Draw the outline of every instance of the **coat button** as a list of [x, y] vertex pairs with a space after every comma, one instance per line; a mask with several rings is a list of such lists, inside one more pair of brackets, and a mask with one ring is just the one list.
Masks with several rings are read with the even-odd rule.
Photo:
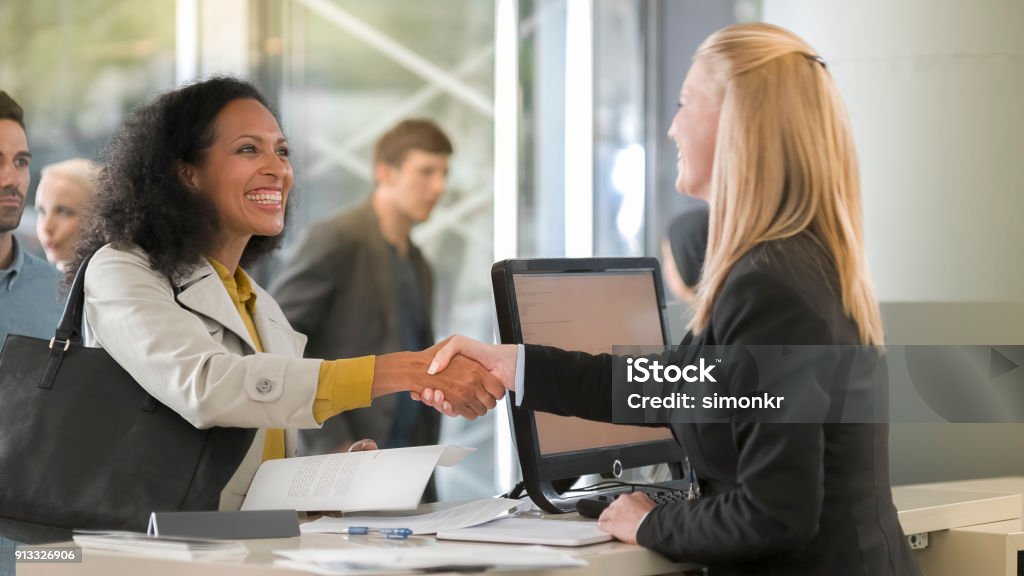
[[270, 393], [273, 389], [273, 383], [268, 379], [264, 378], [257, 381], [256, 386], [256, 390], [261, 394], [266, 394]]

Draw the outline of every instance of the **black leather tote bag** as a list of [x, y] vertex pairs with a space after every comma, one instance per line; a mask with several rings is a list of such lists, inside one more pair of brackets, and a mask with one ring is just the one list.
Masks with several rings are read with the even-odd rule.
[[216, 510], [220, 493], [241, 462], [253, 440], [256, 430], [236, 428], [198, 429], [152, 397], [102, 349], [83, 347], [81, 338], [86, 260], [77, 272], [55, 335], [50, 341], [9, 334], [0, 353], [0, 535], [28, 543], [65, 539], [72, 529], [145, 530], [150, 511]]

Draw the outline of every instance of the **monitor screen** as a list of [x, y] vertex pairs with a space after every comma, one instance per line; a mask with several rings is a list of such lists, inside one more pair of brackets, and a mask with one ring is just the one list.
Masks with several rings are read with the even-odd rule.
[[[613, 345], [661, 345], [665, 342], [655, 274], [653, 269], [630, 269], [595, 272], [553, 273], [513, 273], [514, 291], [523, 343], [545, 345], [594, 354], [611, 353]], [[540, 455], [547, 456], [604, 448], [670, 440], [672, 436], [668, 429], [608, 424], [538, 412], [534, 416]]]

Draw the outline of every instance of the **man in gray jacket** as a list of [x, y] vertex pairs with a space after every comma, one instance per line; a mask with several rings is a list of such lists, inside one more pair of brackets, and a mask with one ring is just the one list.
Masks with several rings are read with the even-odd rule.
[[[431, 320], [432, 283], [430, 267], [410, 237], [411, 228], [427, 219], [445, 189], [452, 144], [443, 131], [430, 120], [405, 120], [380, 137], [374, 149], [375, 190], [365, 202], [311, 227], [270, 290], [294, 328], [310, 337], [305, 355], [318, 358], [339, 358], [427, 348], [434, 343]], [[343, 451], [360, 438], [374, 438], [383, 449], [437, 443], [440, 422], [437, 413], [403, 394], [377, 399], [372, 407], [349, 411], [326, 421], [322, 429], [300, 431], [300, 454], [318, 454]]]

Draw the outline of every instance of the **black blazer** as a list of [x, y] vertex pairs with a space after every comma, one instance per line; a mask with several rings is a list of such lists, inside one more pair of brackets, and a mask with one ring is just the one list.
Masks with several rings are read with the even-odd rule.
[[[705, 562], [713, 575], [753, 574], [882, 576], [920, 575], [898, 521], [889, 483], [887, 424], [790, 424], [734, 423], [730, 424], [671, 424], [674, 435], [684, 448], [705, 492], [701, 500], [656, 506], [640, 526], [637, 542], [674, 560]], [[690, 346], [750, 344], [859, 344], [857, 325], [843, 312], [835, 269], [823, 249], [806, 234], [793, 238], [761, 244], [740, 259], [729, 274], [714, 307], [709, 328], [698, 335], [688, 333], [681, 344]], [[611, 422], [612, 358], [608, 355], [594, 356], [538, 346], [526, 346], [524, 408]]]

